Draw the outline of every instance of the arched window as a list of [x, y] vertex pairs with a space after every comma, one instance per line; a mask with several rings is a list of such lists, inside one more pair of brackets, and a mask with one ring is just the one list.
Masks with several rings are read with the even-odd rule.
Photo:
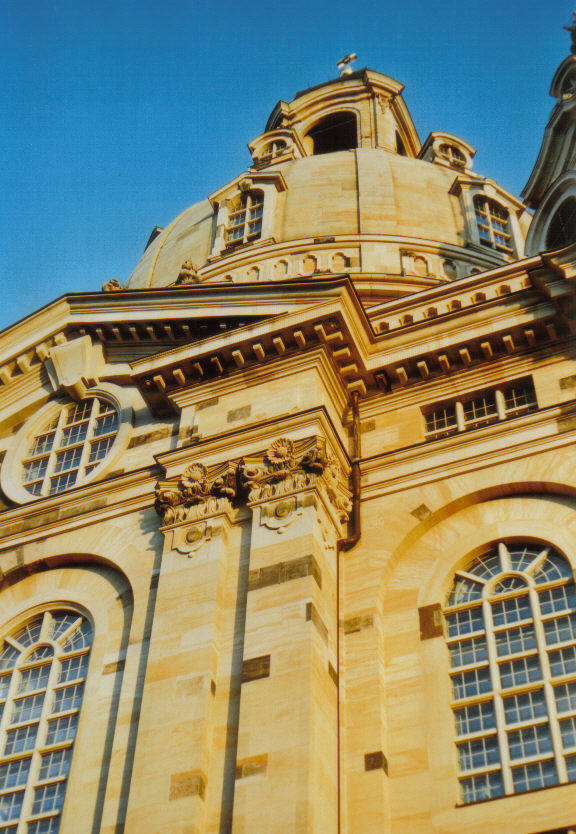
[[103, 398], [89, 397], [78, 403], [69, 403], [54, 413], [38, 428], [22, 462], [22, 472], [23, 484], [27, 491], [36, 496], [60, 493], [84, 481], [106, 458], [113, 445], [119, 430], [119, 416], [115, 406]]
[[463, 168], [466, 166], [466, 157], [459, 148], [454, 145], [445, 143], [440, 145], [439, 152], [440, 157], [447, 161], [452, 167]]
[[322, 154], [357, 148], [358, 144], [356, 116], [353, 112], [345, 111], [328, 115], [321, 119], [307, 134], [313, 141], [313, 155]]
[[264, 201], [264, 193], [259, 190], [251, 190], [240, 195], [231, 203], [226, 231], [226, 244], [231, 245], [253, 242], [261, 236]]
[[57, 609], [34, 615], [3, 638], [0, 656], [0, 834], [14, 834], [18, 831], [28, 834], [54, 834], [58, 832], [86, 675], [93, 630], [87, 619], [76, 611]]
[[508, 795], [576, 780], [576, 595], [572, 570], [566, 559], [551, 547], [538, 542], [495, 543], [463, 570], [457, 572], [444, 614], [451, 667], [452, 697], [462, 803], [469, 803], [503, 795]]
[[546, 249], [548, 250], [564, 248], [570, 244], [576, 242], [576, 197], [570, 196], [563, 201], [556, 211], [551, 220], [546, 237]]
[[509, 223], [509, 211], [494, 200], [477, 194], [474, 198], [474, 204], [480, 243], [506, 253], [513, 253]]
[[267, 165], [275, 158], [283, 154], [287, 147], [286, 141], [282, 139], [276, 139], [269, 143], [264, 149], [262, 153], [258, 158], [257, 163], [259, 168], [265, 167]]

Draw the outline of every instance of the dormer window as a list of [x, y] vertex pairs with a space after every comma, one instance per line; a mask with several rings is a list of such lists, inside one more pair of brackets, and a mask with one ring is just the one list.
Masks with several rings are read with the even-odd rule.
[[281, 139], [277, 139], [268, 144], [265, 148], [263, 152], [258, 158], [256, 163], [258, 168], [266, 167], [269, 164], [277, 157], [281, 156], [287, 150], [287, 145], [285, 141]]
[[226, 231], [226, 245], [235, 245], [251, 242], [261, 237], [264, 202], [264, 193], [259, 190], [252, 190], [239, 195], [230, 206]]
[[473, 200], [480, 243], [484, 245], [509, 254], [513, 253], [511, 233], [509, 223], [509, 211], [494, 200], [482, 195], [476, 195]]
[[444, 143], [439, 146], [439, 156], [449, 163], [450, 166], [458, 168], [466, 168], [466, 157], [460, 149], [454, 145]]

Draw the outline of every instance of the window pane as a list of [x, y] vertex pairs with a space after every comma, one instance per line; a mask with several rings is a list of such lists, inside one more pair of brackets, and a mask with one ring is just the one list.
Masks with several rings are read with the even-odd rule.
[[529, 599], [527, 595], [523, 595], [513, 598], [495, 602], [492, 605], [492, 612], [494, 625], [497, 626], [510, 624], [532, 618], [531, 609]]
[[461, 771], [471, 770], [493, 764], [498, 763], [500, 759], [496, 734], [491, 736], [478, 738], [458, 744], [459, 766]]
[[547, 645], [553, 645], [564, 642], [572, 641], [576, 639], [576, 615], [568, 615], [570, 616], [559, 617], [544, 623], [544, 628]]
[[493, 703], [491, 701], [470, 705], [455, 711], [456, 729], [457, 735], [465, 735], [495, 728], [496, 724]]
[[82, 624], [71, 633], [62, 645], [64, 652], [70, 652], [79, 650], [83, 648], [87, 648], [91, 643], [92, 637], [92, 629], [87, 620], [83, 620]]
[[462, 795], [462, 802], [467, 803], [480, 801], [503, 795], [503, 784], [500, 770], [489, 773], [476, 775], [475, 776], [460, 780]]
[[73, 709], [77, 709], [81, 706], [83, 691], [83, 684], [79, 683], [56, 690], [54, 696], [53, 713], [65, 712]]
[[6, 740], [5, 744], [4, 755], [16, 754], [22, 752], [26, 752], [34, 748], [38, 728], [38, 724], [33, 724], [25, 727], [14, 730], [8, 730], [6, 734]]
[[481, 598], [482, 590], [482, 585], [467, 578], [457, 576], [448, 603], [451, 606], [464, 604]]
[[13, 668], [20, 653], [18, 650], [9, 644], [5, 644], [0, 653], [0, 671], [8, 670]]
[[34, 795], [34, 799], [32, 809], [32, 814], [39, 814], [62, 809], [65, 789], [65, 783], [61, 782], [57, 782], [36, 788]]
[[44, 699], [44, 692], [34, 695], [16, 700], [14, 704], [11, 724], [21, 723], [40, 717], [42, 710]]
[[67, 775], [69, 770], [72, 750], [70, 747], [65, 749], [54, 751], [42, 755], [38, 779], [40, 781], [44, 781], [50, 779], [55, 779]]
[[545, 716], [547, 713], [547, 709], [544, 692], [541, 688], [537, 690], [512, 696], [504, 699], [503, 703], [504, 707], [506, 723], [511, 724], [532, 720]]
[[446, 619], [449, 636], [457, 636], [484, 630], [484, 625], [482, 611], [480, 607], [446, 615]]
[[[22, 479], [28, 491], [34, 495], [50, 495], [75, 486], [79, 478], [84, 478], [88, 472], [110, 452], [119, 428], [119, 414], [112, 404], [98, 398], [90, 398], [76, 404], [65, 406], [57, 417], [38, 434], [26, 459], [22, 461]], [[85, 458], [86, 466], [80, 467], [86, 449], [87, 454]], [[53, 431], [57, 423], [62, 426], [61, 431]]]
[[538, 656], [532, 656], [512, 661], [504, 662], [500, 664], [500, 672], [501, 684], [503, 688], [524, 685], [531, 682], [538, 681], [542, 679], [540, 664]]
[[30, 758], [19, 759], [0, 766], [0, 790], [5, 790], [11, 788], [24, 786], [27, 780], [31, 762]]
[[527, 727], [509, 732], [508, 737], [510, 756], [511, 760], [521, 759], [552, 752], [552, 744], [549, 726], [545, 724], [535, 726]]
[[497, 652], [498, 656], [505, 656], [535, 649], [537, 645], [536, 637], [533, 626], [529, 625], [518, 628], [509, 629], [496, 633], [495, 638]]
[[497, 553], [490, 553], [474, 561], [468, 572], [485, 579], [489, 579], [501, 572], [501, 567], [499, 558]]
[[32, 822], [28, 824], [28, 834], [56, 834], [59, 830], [60, 820], [59, 816], [52, 817]]
[[486, 661], [488, 658], [488, 650], [485, 637], [478, 637], [463, 641], [459, 641], [450, 645], [450, 653], [451, 663], [453, 667], [465, 666], [475, 663]]
[[48, 663], [25, 670], [21, 673], [17, 689], [18, 693], [21, 693], [45, 688], [47, 684], [52, 663]]
[[7, 822], [18, 819], [22, 807], [24, 792], [19, 790], [18, 792], [6, 794], [0, 796], [0, 821]]
[[87, 435], [88, 429], [88, 422], [83, 422], [68, 427], [63, 430], [62, 435], [61, 446], [65, 447], [80, 443], [84, 441]]
[[549, 760], [515, 768], [512, 770], [514, 787], [515, 791], [520, 792], [536, 789], [557, 784], [558, 780], [554, 760]]
[[571, 717], [560, 721], [560, 728], [564, 750], [572, 750], [576, 748], [576, 717]]
[[564, 558], [559, 555], [554, 553], [550, 553], [539, 569], [534, 574], [535, 581], [539, 584], [552, 581], [563, 578], [568, 579], [572, 579], [572, 571], [569, 565]]
[[80, 656], [68, 659], [62, 661], [59, 679], [58, 683], [61, 683], [85, 677], [88, 664], [88, 655], [82, 655]]
[[569, 683], [555, 687], [556, 706], [559, 713], [564, 713], [576, 711], [576, 683]]
[[576, 606], [576, 590], [573, 585], [568, 586], [564, 585], [556, 588], [541, 591], [539, 596], [542, 615], [563, 611], [573, 610]]
[[51, 639], [57, 641], [61, 635], [65, 633], [80, 617], [76, 614], [64, 613], [55, 613], [52, 618], [51, 633]]
[[576, 647], [571, 646], [564, 648], [549, 652], [549, 659], [551, 675], [555, 677], [576, 673]]
[[42, 617], [38, 617], [28, 623], [17, 631], [13, 638], [20, 644], [25, 647], [28, 647], [37, 642], [40, 636], [42, 623]]
[[77, 714], [73, 714], [65, 717], [52, 720], [48, 722], [48, 729], [46, 739], [46, 745], [60, 744], [74, 739], [78, 718]]
[[453, 675], [452, 679], [454, 698], [458, 700], [489, 692], [492, 690], [490, 675], [488, 667], [484, 667]]

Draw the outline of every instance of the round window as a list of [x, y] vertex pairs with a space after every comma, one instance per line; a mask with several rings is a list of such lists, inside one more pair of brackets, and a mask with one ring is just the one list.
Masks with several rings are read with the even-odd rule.
[[110, 402], [100, 397], [90, 397], [79, 402], [66, 405], [57, 412], [52, 411], [45, 421], [39, 425], [22, 457], [21, 483], [27, 492], [34, 496], [46, 496], [62, 492], [73, 487], [81, 482], [106, 460], [111, 450], [119, 430], [119, 415], [116, 407]]

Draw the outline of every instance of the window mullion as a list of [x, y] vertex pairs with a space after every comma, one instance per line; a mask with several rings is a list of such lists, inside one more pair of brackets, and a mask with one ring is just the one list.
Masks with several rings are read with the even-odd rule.
[[457, 428], [459, 432], [465, 431], [466, 427], [465, 422], [464, 411], [464, 407], [462, 401], [455, 401], [455, 410], [456, 416]]
[[51, 699], [58, 674], [59, 664], [55, 654], [51, 662], [51, 668], [46, 685], [42, 710], [41, 714], [38, 720], [38, 731], [34, 748], [32, 752], [31, 766], [28, 778], [24, 800], [22, 808], [20, 825], [31, 816], [34, 799], [35, 791], [35, 786], [38, 781], [41, 759], [41, 755], [40, 750], [44, 745], [47, 729], [47, 719], [50, 713], [51, 707]]
[[86, 436], [82, 445], [82, 451], [80, 460], [78, 463], [78, 469], [77, 482], [83, 478], [87, 463], [91, 446], [91, 441], [93, 438], [95, 429], [97, 412], [100, 410], [100, 405], [98, 399], [94, 398], [92, 402], [91, 411], [86, 432]]
[[68, 408], [62, 408], [59, 413], [58, 422], [55, 431], [54, 439], [41, 489], [41, 495], [46, 495], [49, 490], [50, 479], [54, 472], [57, 458], [57, 453], [60, 448], [65, 420], [69, 410]]
[[507, 740], [505, 729], [505, 719], [497, 658], [496, 646], [493, 626], [491, 606], [488, 600], [484, 599], [482, 603], [483, 614], [488, 652], [489, 665], [492, 682], [493, 698], [496, 721], [496, 725], [503, 783], [505, 794], [513, 794], [513, 786], [511, 774]]
[[534, 625], [544, 684], [544, 691], [549, 720], [549, 724], [558, 776], [560, 782], [567, 782], [568, 780], [562, 742], [553, 688], [551, 681], [551, 674], [544, 630], [541, 619], [538, 592], [532, 587], [529, 592], [530, 601], [532, 609]]

